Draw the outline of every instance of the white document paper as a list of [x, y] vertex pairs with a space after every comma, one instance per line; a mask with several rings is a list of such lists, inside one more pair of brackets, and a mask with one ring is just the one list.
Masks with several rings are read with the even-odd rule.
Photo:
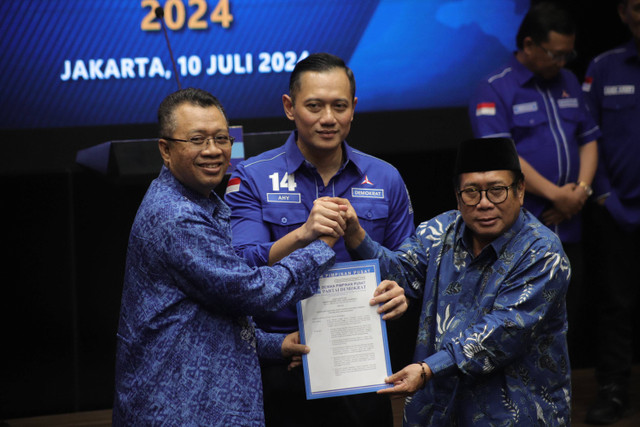
[[310, 347], [310, 353], [303, 356], [303, 363], [307, 399], [370, 392], [392, 386], [384, 382], [384, 378], [390, 375], [391, 371], [385, 322], [377, 311], [378, 306], [370, 306], [369, 303], [380, 280], [378, 260], [367, 260], [344, 263], [338, 263], [320, 278], [319, 293], [298, 303], [298, 317], [301, 341]]

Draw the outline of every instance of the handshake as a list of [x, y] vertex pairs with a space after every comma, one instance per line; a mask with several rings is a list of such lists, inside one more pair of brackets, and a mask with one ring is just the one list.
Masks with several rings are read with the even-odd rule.
[[295, 250], [305, 247], [316, 239], [320, 239], [332, 247], [340, 238], [344, 238], [346, 247], [352, 249], [358, 247], [366, 235], [365, 230], [361, 227], [355, 210], [347, 199], [334, 197], [323, 197], [315, 200], [313, 207], [305, 223], [274, 243], [269, 253], [269, 266], [274, 264]]
[[[320, 239], [332, 247], [340, 238], [344, 238], [345, 244], [348, 249], [357, 248], [365, 238], [366, 232], [360, 225], [357, 214], [348, 199], [333, 197], [323, 197], [315, 200], [313, 207], [305, 223], [298, 228], [274, 243], [270, 252], [270, 263], [274, 263], [295, 249], [306, 246], [316, 239]], [[377, 311], [385, 321], [399, 318], [408, 308], [408, 302], [403, 289], [395, 281], [383, 280], [376, 289], [369, 302], [370, 306], [378, 306]], [[300, 344], [299, 332], [295, 332], [288, 335], [282, 344], [282, 355], [286, 358], [290, 358], [289, 369], [299, 366], [301, 362], [301, 355], [310, 352], [309, 347]]]
[[365, 232], [358, 220], [357, 214], [348, 199], [333, 197], [322, 197], [314, 201], [314, 205], [306, 222], [296, 231], [300, 232], [298, 239], [305, 245], [316, 239], [320, 239], [332, 247], [342, 236], [348, 249], [352, 249], [357, 247], [361, 243], [365, 236]]

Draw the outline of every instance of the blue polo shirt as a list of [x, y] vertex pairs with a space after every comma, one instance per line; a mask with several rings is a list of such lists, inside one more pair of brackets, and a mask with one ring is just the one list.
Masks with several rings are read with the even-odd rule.
[[583, 88], [588, 106], [602, 131], [602, 137], [599, 141], [599, 165], [593, 185], [595, 197], [607, 196], [605, 206], [619, 225], [629, 232], [640, 228], [640, 169], [639, 165], [640, 153], [640, 58], [633, 40], [629, 42], [602, 54], [594, 59], [588, 68]]
[[[325, 196], [347, 198], [356, 211], [361, 225], [373, 239], [388, 248], [395, 249], [415, 230], [412, 205], [405, 184], [396, 168], [384, 161], [355, 149], [343, 142], [344, 163], [326, 187], [314, 166], [306, 161], [296, 144], [297, 134], [293, 132], [284, 145], [241, 162], [230, 178], [224, 199], [232, 210], [231, 220], [233, 235], [233, 244], [238, 254], [244, 257], [250, 265], [260, 266], [268, 264], [269, 252], [273, 243], [306, 222], [315, 199]], [[291, 306], [273, 315], [255, 318], [257, 325], [267, 332], [290, 332], [298, 329], [295, 305]], [[352, 261], [341, 238], [333, 247], [338, 262]]]
[[[579, 173], [579, 146], [597, 139], [600, 135], [599, 128], [586, 109], [580, 84], [575, 76], [569, 71], [564, 69], [553, 79], [547, 80], [537, 77], [514, 57], [507, 64], [482, 81], [470, 102], [469, 113], [474, 135], [478, 137], [511, 137], [515, 142], [518, 154], [530, 163], [532, 167], [549, 180], [559, 186], [577, 181]], [[563, 242], [578, 242], [580, 238], [580, 216], [577, 215], [553, 228]], [[539, 218], [544, 210], [551, 207], [551, 202], [544, 198], [531, 194], [526, 194], [524, 207]]]

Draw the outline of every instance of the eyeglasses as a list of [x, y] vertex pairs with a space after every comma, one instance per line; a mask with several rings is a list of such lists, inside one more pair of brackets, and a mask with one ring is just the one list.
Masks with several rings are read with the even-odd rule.
[[473, 188], [469, 188], [459, 191], [458, 194], [464, 205], [469, 206], [475, 206], [479, 204], [482, 198], [483, 191], [488, 201], [494, 204], [499, 204], [504, 202], [508, 196], [508, 189], [515, 186], [515, 183], [508, 186], [495, 186], [484, 190], [480, 190]]
[[565, 52], [555, 53], [549, 50], [538, 44], [538, 45], [546, 54], [552, 61], [557, 62], [563, 62], [567, 63], [573, 60], [577, 57], [577, 53], [574, 49], [570, 52]]
[[183, 139], [179, 139], [167, 137], [162, 137], [162, 138], [170, 141], [181, 142], [187, 142], [191, 144], [195, 147], [200, 148], [204, 146], [208, 146], [209, 141], [213, 141], [214, 144], [219, 148], [226, 148], [230, 146], [234, 143], [235, 139], [234, 137], [225, 135], [218, 135], [214, 137], [206, 137], [198, 136], [191, 138], [187, 140]]

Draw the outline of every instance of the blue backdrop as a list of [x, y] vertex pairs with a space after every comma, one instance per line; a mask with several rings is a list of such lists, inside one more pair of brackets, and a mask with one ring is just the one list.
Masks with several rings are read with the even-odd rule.
[[506, 60], [515, 48], [515, 32], [529, 5], [529, 0], [200, 0], [135, 1], [31, 0], [17, 1], [1, 0], [0, 5], [0, 44], [3, 54], [0, 60], [0, 128], [11, 129], [154, 123], [157, 105], [168, 94], [178, 88], [164, 33], [154, 12], [158, 5], [164, 6], [168, 37], [172, 47], [181, 87], [202, 87], [220, 98], [232, 119], [282, 116], [281, 95], [287, 92], [289, 73], [297, 61], [312, 52], [327, 51], [342, 57], [354, 71], [357, 81], [358, 111], [379, 111], [464, 106], [479, 79]]

